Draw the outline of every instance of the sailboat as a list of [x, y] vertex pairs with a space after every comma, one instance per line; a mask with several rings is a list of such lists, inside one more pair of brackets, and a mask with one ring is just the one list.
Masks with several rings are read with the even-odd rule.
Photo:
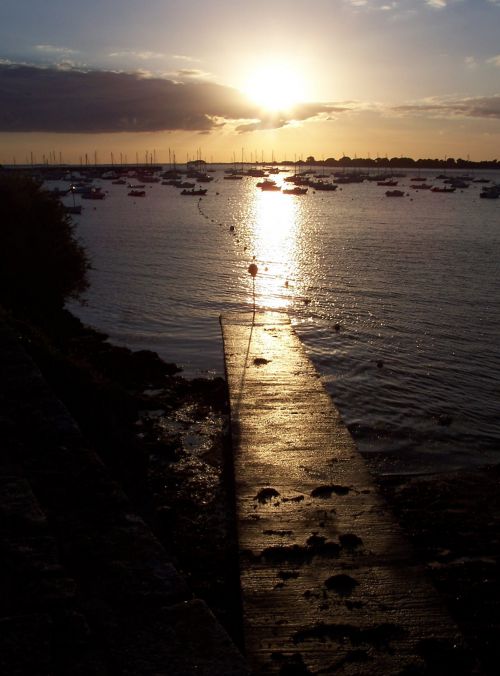
[[82, 210], [82, 206], [81, 205], [77, 205], [75, 201], [75, 191], [72, 189], [70, 189], [72, 195], [73, 201], [73, 205], [63, 205], [64, 209], [64, 212], [70, 214], [81, 214]]

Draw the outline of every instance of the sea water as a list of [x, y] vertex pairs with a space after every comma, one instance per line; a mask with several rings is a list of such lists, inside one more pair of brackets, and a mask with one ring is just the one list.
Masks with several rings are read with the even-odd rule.
[[[182, 366], [187, 375], [224, 375], [219, 317], [222, 312], [252, 310], [254, 291], [256, 307], [288, 312], [298, 334], [362, 452], [378, 462], [377, 471], [429, 472], [499, 461], [500, 327], [500, 200], [479, 199], [480, 183], [448, 195], [411, 189], [411, 172], [398, 182], [406, 197], [387, 198], [384, 188], [368, 182], [341, 185], [335, 192], [309, 191], [304, 197], [258, 190], [255, 177], [229, 182], [219, 167], [203, 198], [183, 196], [173, 186], [147, 185], [145, 198], [129, 198], [127, 187], [97, 180], [108, 195], [102, 202], [83, 201], [83, 215], [74, 217], [77, 233], [89, 251], [92, 262], [91, 285], [84, 305], [71, 308], [86, 322], [108, 333], [112, 341], [137, 349], [151, 349]], [[254, 287], [247, 266], [253, 261], [259, 268]], [[426, 172], [431, 181], [437, 172]]]

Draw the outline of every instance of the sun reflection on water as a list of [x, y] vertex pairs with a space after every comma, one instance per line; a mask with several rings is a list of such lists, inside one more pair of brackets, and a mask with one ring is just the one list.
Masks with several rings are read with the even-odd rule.
[[256, 191], [254, 201], [254, 212], [253, 229], [250, 235], [253, 240], [252, 248], [259, 271], [255, 281], [256, 302], [258, 306], [276, 310], [289, 308], [292, 301], [288, 288], [288, 280], [297, 278], [298, 238], [298, 207], [296, 198], [277, 192], [266, 192]]

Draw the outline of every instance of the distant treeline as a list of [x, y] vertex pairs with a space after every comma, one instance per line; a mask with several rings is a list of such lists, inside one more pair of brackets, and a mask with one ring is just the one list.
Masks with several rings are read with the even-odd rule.
[[500, 163], [497, 159], [491, 160], [475, 161], [451, 158], [442, 159], [422, 158], [416, 160], [410, 157], [374, 158], [376, 159], [344, 156], [338, 159], [332, 158], [328, 158], [325, 160], [316, 160], [312, 155], [304, 161], [300, 161], [300, 163], [306, 165], [310, 164], [322, 166], [336, 167], [365, 168], [416, 168], [439, 169], [477, 169], [500, 170]]
[[[306, 160], [292, 161], [288, 160], [268, 162], [264, 161], [253, 163], [248, 162], [236, 163], [244, 165], [256, 164], [290, 166], [317, 166], [363, 168], [401, 168], [456, 169], [462, 170], [469, 169], [500, 170], [500, 161], [496, 159], [490, 160], [473, 161], [466, 159], [449, 157], [444, 159], [438, 159], [426, 158], [414, 159], [410, 157], [386, 157], [368, 158], [344, 156], [338, 159], [331, 157], [324, 160], [316, 160], [314, 156], [308, 156]], [[84, 166], [67, 164], [59, 165], [36, 165], [0, 166], [0, 170], [26, 172], [35, 170], [43, 174], [58, 170], [79, 170], [85, 172], [93, 170], [101, 172], [122, 171], [129, 169], [133, 169], [141, 171], [159, 171], [166, 166], [171, 166], [166, 163], [146, 164], [104, 164]], [[195, 162], [188, 162], [188, 165], [209, 165], [203, 159]], [[214, 164], [233, 164], [235, 163], [214, 162]]]

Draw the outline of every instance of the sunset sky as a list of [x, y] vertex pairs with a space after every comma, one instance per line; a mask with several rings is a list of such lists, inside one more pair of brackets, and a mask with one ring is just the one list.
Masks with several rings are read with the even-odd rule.
[[2, 0], [0, 4], [0, 163], [24, 163], [32, 152], [38, 162], [49, 155], [76, 163], [85, 153], [103, 163], [121, 158], [144, 160], [146, 151], [165, 163], [174, 151], [178, 162], [200, 155], [208, 161], [225, 161], [260, 158], [293, 159], [313, 155], [318, 159], [343, 156], [469, 157], [474, 160], [500, 158], [500, 0], [254, 0], [247, 2], [236, 0], [93, 0]]

